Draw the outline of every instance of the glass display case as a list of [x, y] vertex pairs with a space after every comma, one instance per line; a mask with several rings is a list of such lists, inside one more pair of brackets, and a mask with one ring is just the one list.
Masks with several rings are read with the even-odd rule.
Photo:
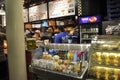
[[[48, 80], [48, 78], [54, 80], [59, 77], [62, 77], [58, 79], [65, 79], [66, 76], [66, 79], [70, 77], [74, 80], [74, 79], [85, 80], [82, 78], [85, 78], [85, 73], [87, 72], [88, 66], [88, 56], [90, 45], [74, 44], [54, 44], [50, 43], [52, 44], [46, 44], [43, 49], [42, 47], [41, 50], [39, 46], [39, 50], [37, 49], [38, 51], [37, 52], [33, 52], [32, 57], [32, 61], [31, 66], [30, 68], [33, 73], [34, 73], [34, 77], [32, 78], [38, 79], [42, 79], [37, 77], [37, 76], [41, 77], [45, 79], [47, 76], [47, 79], [45, 80]], [[42, 71], [42, 75], [41, 73]], [[56, 76], [57, 74], [57, 78]]]
[[98, 80], [120, 80], [120, 61], [119, 63], [120, 59], [120, 36], [105, 35], [107, 36], [101, 35], [103, 36], [98, 36], [98, 40], [96, 37], [96, 41], [95, 39], [92, 44], [92, 49], [91, 53], [92, 52], [90, 56], [90, 60], [89, 73], [90, 77], [94, 78]]

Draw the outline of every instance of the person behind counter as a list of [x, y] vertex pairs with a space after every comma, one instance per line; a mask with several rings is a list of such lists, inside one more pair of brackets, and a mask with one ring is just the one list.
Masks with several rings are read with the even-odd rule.
[[54, 43], [68, 43], [68, 37], [67, 39], [68, 35], [68, 32], [65, 32], [64, 27], [61, 26], [59, 27], [58, 28], [60, 32], [54, 36]]
[[34, 30], [33, 32], [32, 28], [26, 28], [25, 30], [25, 34], [27, 38], [32, 38], [33, 34], [34, 36]]
[[41, 34], [40, 30], [35, 30], [33, 37], [34, 38], [36, 38], [36, 40], [40, 40], [40, 34]]

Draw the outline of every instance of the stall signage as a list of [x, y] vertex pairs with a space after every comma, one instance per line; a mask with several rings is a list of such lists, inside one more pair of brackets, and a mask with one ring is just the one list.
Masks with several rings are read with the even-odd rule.
[[35, 39], [28, 39], [27, 42], [27, 49], [30, 50], [34, 50], [36, 47], [36, 43]]
[[29, 21], [34, 21], [46, 19], [48, 18], [47, 15], [47, 4], [45, 3], [40, 5], [34, 6], [29, 8]]
[[24, 22], [28, 22], [28, 9], [23, 9], [23, 18]]
[[79, 17], [79, 24], [91, 23], [95, 23], [100, 22], [100, 16], [87, 16], [85, 17]]
[[58, 1], [53, 1], [49, 2], [49, 18], [53, 18], [65, 16], [75, 15], [75, 0], [56, 0]]

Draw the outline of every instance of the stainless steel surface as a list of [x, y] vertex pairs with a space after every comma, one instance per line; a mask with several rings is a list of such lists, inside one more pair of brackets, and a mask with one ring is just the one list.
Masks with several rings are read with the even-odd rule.
[[89, 51], [91, 45], [89, 44], [59, 44], [49, 43], [51, 44], [48, 44], [47, 43], [46, 48], [51, 49], [65, 50], [78, 50], [85, 51]]
[[[72, 77], [75, 78], [82, 80], [86, 73], [88, 68], [88, 63], [86, 61], [86, 65], [85, 68], [82, 69], [82, 73], [79, 75], [71, 75], [66, 73], [54, 71], [46, 69], [45, 69], [38, 67], [33, 66], [29, 66], [29, 71], [31, 71], [31, 72], [39, 74], [39, 70], [45, 71], [46, 73], [46, 71], [49, 72], [61, 75], [66, 76]], [[37, 70], [37, 71], [36, 72], [36, 70]]]

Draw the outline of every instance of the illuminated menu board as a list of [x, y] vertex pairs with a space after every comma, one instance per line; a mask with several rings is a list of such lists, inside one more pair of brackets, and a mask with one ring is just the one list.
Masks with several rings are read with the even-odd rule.
[[40, 5], [34, 6], [29, 8], [29, 21], [33, 21], [47, 19], [48, 18], [47, 15], [47, 4], [45, 3]]
[[28, 22], [28, 9], [23, 9], [23, 18], [24, 22]]
[[75, 15], [75, 0], [56, 0], [58, 1], [53, 1], [49, 2], [49, 18], [53, 18], [65, 16]]

